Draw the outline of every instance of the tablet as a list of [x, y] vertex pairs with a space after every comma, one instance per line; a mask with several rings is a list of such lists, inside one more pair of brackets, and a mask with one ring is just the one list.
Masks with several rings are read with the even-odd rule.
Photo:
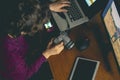
[[72, 69], [71, 72], [69, 79], [70, 80], [94, 80], [95, 78], [96, 73], [98, 69], [99, 64], [100, 62], [96, 60], [86, 59], [88, 58], [77, 57], [74, 64]]

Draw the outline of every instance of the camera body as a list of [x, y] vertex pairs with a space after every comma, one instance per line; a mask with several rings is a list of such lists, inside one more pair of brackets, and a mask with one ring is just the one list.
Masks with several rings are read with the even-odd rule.
[[74, 45], [74, 43], [68, 36], [66, 32], [61, 32], [59, 36], [58, 37], [54, 39], [54, 43], [57, 44], [63, 41], [64, 45], [67, 49], [71, 49]]

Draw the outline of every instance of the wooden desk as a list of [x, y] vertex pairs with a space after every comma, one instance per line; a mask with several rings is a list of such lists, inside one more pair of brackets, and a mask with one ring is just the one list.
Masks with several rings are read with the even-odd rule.
[[82, 34], [83, 34], [88, 37], [90, 41], [90, 45], [89, 46], [86, 50], [82, 51], [77, 50], [76, 47], [73, 47], [73, 48], [69, 50], [65, 49], [64, 50], [60, 55], [52, 56], [48, 59], [50, 65], [54, 78], [54, 80], [68, 80], [68, 78], [70, 74], [74, 61], [77, 56], [84, 57], [90, 59], [92, 59], [100, 61], [100, 65], [97, 72], [95, 79], [96, 80], [120, 80], [120, 75], [117, 68], [113, 55], [112, 51], [111, 53], [109, 53], [107, 60], [108, 58], [109, 64], [110, 70], [109, 70], [107, 65], [106, 64], [104, 60], [103, 54], [94, 35], [94, 33], [91, 29], [91, 28], [85, 26], [87, 25], [82, 25], [77, 27], [76, 27], [71, 30], [70, 35], [71, 39], [74, 41]]

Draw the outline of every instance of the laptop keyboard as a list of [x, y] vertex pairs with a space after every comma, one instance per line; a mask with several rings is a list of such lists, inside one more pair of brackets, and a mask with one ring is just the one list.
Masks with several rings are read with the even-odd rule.
[[68, 10], [68, 12], [67, 13], [71, 21], [72, 22], [77, 20], [83, 17], [82, 14], [79, 9], [74, 0], [71, 0], [71, 6], [67, 8]]

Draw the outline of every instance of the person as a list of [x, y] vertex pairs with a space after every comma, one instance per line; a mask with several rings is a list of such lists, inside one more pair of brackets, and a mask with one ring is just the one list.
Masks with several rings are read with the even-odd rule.
[[[50, 9], [51, 11], [60, 12], [68, 12], [62, 7], [70, 6], [69, 1], [57, 1], [53, 3], [50, 3], [46, 0], [7, 0], [3, 0], [2, 4], [1, 15], [0, 15], [2, 20], [1, 25], [4, 29], [2, 36], [0, 39], [0, 76], [4, 77], [5, 80], [26, 80], [30, 79], [32, 75], [36, 73], [44, 62], [46, 62], [49, 57], [53, 55], [59, 55], [64, 48], [63, 43], [62, 41], [60, 44], [51, 46], [52, 44], [52, 40], [50, 41], [46, 47], [46, 49], [39, 49], [45, 44], [41, 42], [45, 40], [44, 39], [43, 37], [45, 37], [43, 25], [50, 17]], [[37, 54], [40, 53], [35, 59], [34, 61], [29, 64], [27, 62], [27, 55], [31, 53], [33, 54]], [[40, 39], [36, 38], [38, 42], [37, 44], [34, 40], [37, 34], [41, 35], [37, 37], [41, 38]], [[30, 43], [36, 44], [35, 47], [31, 46], [31, 44]], [[30, 40], [31, 38], [33, 42], [29, 42]], [[30, 39], [29, 39], [26, 37], [30, 37]]]

